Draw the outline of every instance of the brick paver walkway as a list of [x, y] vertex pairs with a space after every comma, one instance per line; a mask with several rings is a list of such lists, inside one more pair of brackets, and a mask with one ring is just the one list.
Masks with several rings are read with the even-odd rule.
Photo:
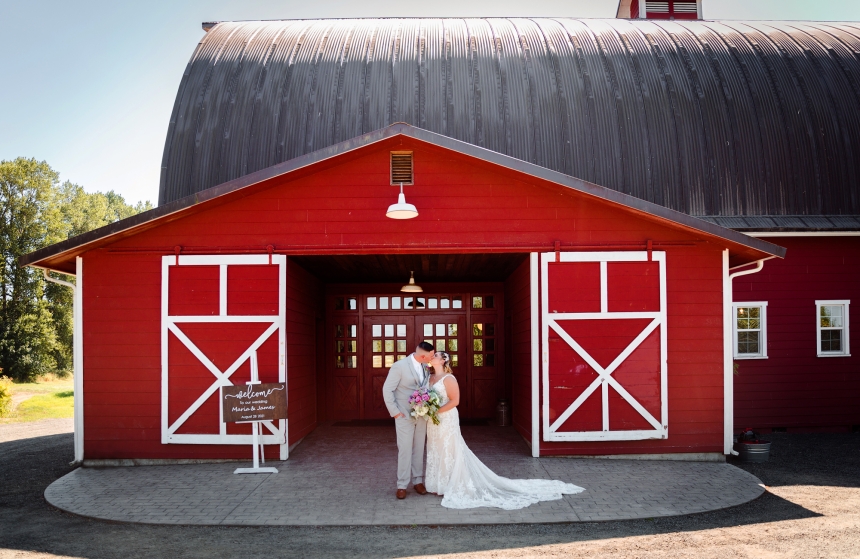
[[395, 500], [396, 443], [393, 427], [341, 427], [329, 425], [320, 427], [295, 448], [288, 461], [266, 463], [280, 468], [279, 474], [233, 475], [237, 463], [109, 468], [79, 468], [50, 485], [44, 495], [49, 502], [60, 509], [90, 517], [120, 521], [165, 524], [234, 525], [430, 525], [569, 522], [642, 518], [689, 514], [734, 506], [754, 499], [765, 491], [757, 478], [727, 463], [571, 459], [552, 457], [533, 459], [513, 428], [463, 427], [464, 437], [480, 459], [499, 474], [511, 478], [547, 478], [564, 480], [585, 487], [585, 492], [515, 511], [495, 509], [450, 510], [440, 506], [441, 498], [433, 495], [420, 496], [410, 490], [406, 500]]

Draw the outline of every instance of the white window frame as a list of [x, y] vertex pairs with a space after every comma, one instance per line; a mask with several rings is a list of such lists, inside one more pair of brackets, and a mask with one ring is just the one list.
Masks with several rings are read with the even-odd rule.
[[[849, 310], [850, 300], [815, 300], [816, 310], [815, 316], [816, 320], [816, 351], [818, 357], [851, 357], [849, 343], [850, 339], [849, 330]], [[843, 333], [843, 347], [842, 351], [836, 352], [829, 351], [824, 353], [821, 349], [821, 331], [822, 333], [820, 311], [822, 306], [843, 306], [843, 325], [841, 329]]]
[[[732, 316], [733, 358], [736, 360], [761, 359], [767, 359], [767, 301], [752, 301], [748, 302], [732, 302]], [[738, 345], [737, 308], [747, 308], [749, 307], [758, 307], [761, 309], [760, 314], [760, 335], [759, 342], [760, 352], [755, 354], [751, 353], [738, 353]]]

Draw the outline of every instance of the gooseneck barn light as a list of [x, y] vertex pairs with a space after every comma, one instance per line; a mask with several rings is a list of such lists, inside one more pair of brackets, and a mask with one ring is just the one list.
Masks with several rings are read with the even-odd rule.
[[423, 292], [423, 288], [415, 284], [414, 276], [414, 272], [410, 272], [410, 279], [408, 284], [403, 286], [400, 291], [403, 292], [412, 293], [419, 292]]
[[409, 219], [419, 216], [418, 211], [414, 205], [406, 203], [403, 191], [403, 183], [400, 183], [400, 191], [397, 203], [390, 205], [386, 214], [386, 217], [394, 219]]

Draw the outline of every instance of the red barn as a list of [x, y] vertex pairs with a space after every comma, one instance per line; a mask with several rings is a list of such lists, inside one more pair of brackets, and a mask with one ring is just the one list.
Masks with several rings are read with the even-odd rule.
[[[431, 20], [417, 19], [210, 23], [182, 79], [167, 135], [158, 208], [26, 256], [22, 263], [77, 275], [76, 306], [77, 457], [94, 461], [120, 459], [180, 460], [246, 457], [249, 428], [220, 422], [217, 388], [248, 381], [253, 361], [263, 379], [287, 382], [290, 417], [263, 430], [272, 457], [281, 456], [323, 421], [385, 419], [379, 388], [390, 365], [424, 339], [456, 356], [455, 372], [464, 391], [461, 413], [467, 420], [491, 417], [500, 398], [512, 401], [514, 425], [536, 454], [643, 455], [712, 459], [729, 453], [735, 427], [844, 428], [858, 423], [856, 362], [849, 352], [849, 310], [860, 246], [856, 237], [839, 236], [860, 229], [860, 202], [850, 186], [860, 167], [850, 155], [860, 144], [856, 103], [860, 98], [855, 29], [844, 25], [529, 19]], [[419, 215], [408, 220], [385, 217], [401, 189]], [[412, 272], [423, 293], [400, 292]], [[843, 400], [823, 399], [842, 385]]]

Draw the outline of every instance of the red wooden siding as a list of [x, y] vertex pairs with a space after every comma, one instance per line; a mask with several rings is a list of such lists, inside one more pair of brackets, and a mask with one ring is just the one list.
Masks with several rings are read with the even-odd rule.
[[[339, 252], [517, 251], [517, 247], [551, 247], [560, 239], [564, 251], [572, 244], [644, 247], [646, 241], [688, 243], [667, 248], [669, 324], [669, 440], [594, 444], [544, 443], [542, 453], [577, 453], [717, 451], [722, 450], [722, 329], [720, 247], [697, 238], [694, 234], [570, 190], [413, 140], [401, 137], [394, 143], [381, 142], [286, 178], [278, 178], [200, 208], [193, 213], [84, 255], [84, 355], [86, 403], [86, 457], [91, 458], [161, 458], [248, 457], [246, 446], [164, 445], [160, 444], [160, 316], [161, 254], [171, 254], [177, 244], [187, 252], [263, 251], [270, 243], [279, 251], [310, 253]], [[288, 265], [287, 344], [291, 444], [315, 426], [318, 378], [315, 341], [321, 287], [315, 278], [290, 261]], [[527, 436], [530, 426], [530, 342], [528, 332], [528, 265], [522, 265], [505, 284], [511, 311], [514, 423]], [[413, 149], [416, 186], [407, 187], [407, 200], [419, 207], [420, 217], [407, 221], [384, 219], [385, 209], [396, 199], [397, 189], [388, 185], [389, 149]], [[198, 304], [210, 310], [211, 295], [201, 294]]]
[[505, 283], [505, 293], [506, 307], [510, 321], [510, 337], [509, 341], [511, 358], [510, 363], [512, 383], [511, 398], [512, 424], [527, 441], [531, 442], [532, 434], [531, 343], [530, 261], [526, 260], [508, 278]]
[[[791, 431], [818, 430], [848, 430], [860, 425], [860, 321], [860, 237], [786, 237], [767, 239], [788, 249], [785, 260], [768, 260], [761, 272], [734, 279], [733, 301], [767, 301], [768, 359], [738, 360], [739, 370], [734, 379], [735, 401], [735, 428], [753, 427], [758, 429], [785, 428]], [[850, 332], [852, 357], [816, 357], [816, 300], [850, 300]]]
[[315, 277], [294, 262], [288, 259], [287, 270], [287, 308], [286, 313], [287, 325], [287, 368], [288, 374], [289, 444], [293, 444], [308, 434], [316, 427], [318, 419], [317, 408], [317, 370], [322, 366], [317, 363], [316, 348], [316, 321], [323, 316], [322, 287]]

